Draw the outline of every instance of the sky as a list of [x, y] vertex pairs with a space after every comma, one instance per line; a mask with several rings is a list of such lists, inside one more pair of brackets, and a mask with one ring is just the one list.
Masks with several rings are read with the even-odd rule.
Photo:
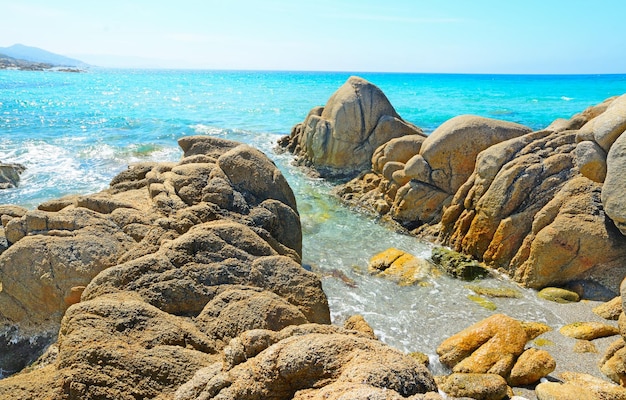
[[262, 0], [134, 0], [0, 0], [0, 48], [17, 43], [37, 47], [103, 67], [129, 67], [262, 70], [305, 70], [371, 72], [493, 73], [566, 74], [626, 73], [626, 0], [579, 1], [532, 0]]

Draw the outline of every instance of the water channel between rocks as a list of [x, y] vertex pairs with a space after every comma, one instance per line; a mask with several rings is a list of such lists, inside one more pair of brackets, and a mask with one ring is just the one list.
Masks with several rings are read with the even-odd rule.
[[[573, 304], [558, 304], [538, 298], [536, 291], [524, 288], [502, 276], [469, 282], [451, 278], [441, 273], [426, 279], [423, 285], [403, 287], [391, 281], [368, 274], [367, 268], [370, 257], [393, 246], [420, 258], [429, 258], [434, 245], [414, 237], [398, 233], [369, 216], [357, 212], [344, 206], [330, 194], [333, 185], [323, 180], [305, 179], [301, 176], [291, 182], [298, 201], [303, 233], [303, 264], [321, 275], [324, 290], [328, 298], [333, 323], [341, 325], [350, 315], [361, 314], [373, 328], [380, 340], [406, 353], [417, 351], [429, 354], [432, 372], [436, 374], [445, 373], [445, 368], [438, 362], [435, 349], [444, 339], [495, 313], [502, 313], [519, 320], [546, 323], [554, 329], [528, 345], [545, 349], [557, 359], [557, 373], [566, 370], [589, 373], [601, 377], [597, 364], [598, 360], [615, 337], [596, 340], [597, 353], [577, 354], [572, 352], [575, 341], [558, 333], [560, 327], [571, 322], [592, 320], [606, 322], [590, 311], [597, 303], [585, 301]], [[522, 296], [518, 298], [484, 298], [495, 304], [496, 310], [486, 309], [468, 297], [475, 294], [470, 285], [492, 288], [507, 288], [517, 290]], [[287, 175], [303, 173], [288, 167]]]

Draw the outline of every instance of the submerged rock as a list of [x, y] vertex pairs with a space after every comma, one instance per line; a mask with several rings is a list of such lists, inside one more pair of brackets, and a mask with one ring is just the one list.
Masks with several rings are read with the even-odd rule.
[[391, 248], [375, 255], [371, 258], [368, 266], [368, 270], [370, 274], [396, 281], [400, 286], [410, 286], [422, 282], [431, 275], [431, 264], [427, 261], [416, 257], [399, 249]]
[[489, 275], [488, 269], [475, 260], [468, 256], [442, 247], [433, 248], [431, 257], [432, 261], [446, 273], [453, 277], [469, 281], [485, 277]]
[[279, 145], [286, 148], [297, 156], [299, 163], [312, 167], [323, 177], [351, 177], [369, 168], [375, 150], [381, 145], [391, 139], [406, 135], [423, 135], [421, 129], [405, 121], [399, 116], [382, 91], [374, 85], [359, 77], [350, 77], [347, 82], [332, 95], [324, 107], [316, 107], [310, 111], [304, 122], [294, 126], [289, 136], [280, 140]]
[[0, 189], [14, 188], [18, 186], [20, 179], [20, 174], [24, 172], [26, 168], [20, 164], [9, 164], [0, 162]]

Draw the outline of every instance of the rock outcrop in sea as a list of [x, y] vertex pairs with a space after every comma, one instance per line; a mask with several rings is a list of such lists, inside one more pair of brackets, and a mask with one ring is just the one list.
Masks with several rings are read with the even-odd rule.
[[4, 189], [13, 188], [17, 187], [19, 183], [21, 173], [25, 171], [25, 167], [21, 164], [9, 163], [4, 163], [0, 161], [0, 189]]
[[281, 139], [280, 144], [296, 155], [299, 163], [311, 167], [322, 177], [352, 177], [368, 167], [374, 150], [391, 139], [409, 134], [424, 136], [421, 130], [412, 124], [405, 121], [399, 116], [382, 91], [374, 85], [359, 77], [350, 77], [346, 83], [333, 94], [324, 107], [313, 108], [303, 122], [293, 127], [290, 135]]
[[[426, 237], [453, 248], [507, 274], [522, 285], [534, 288], [570, 284], [574, 282], [595, 282], [614, 294], [618, 294], [620, 281], [626, 274], [626, 204], [623, 195], [626, 191], [626, 134], [626, 94], [589, 108], [567, 120], [558, 119], [545, 129], [534, 131], [518, 124], [474, 116], [459, 116], [445, 122], [426, 138], [401, 131], [374, 151], [369, 168], [363, 168], [359, 176], [337, 188], [338, 195], [347, 203], [393, 220], [418, 236]], [[342, 138], [337, 132], [334, 139], [341, 142]]]
[[68, 197], [46, 202], [33, 211], [7, 206], [1, 207], [4, 247], [0, 249], [0, 367], [4, 373], [22, 371], [0, 381], [0, 398], [23, 399], [43, 398], [48, 399], [278, 399], [354, 398], [417, 399], [437, 389], [429, 370], [414, 359], [378, 341], [363, 321], [345, 328], [330, 325], [329, 306], [318, 277], [301, 266], [301, 229], [295, 198], [283, 175], [264, 154], [246, 145], [211, 137], [186, 137], [178, 141], [185, 154], [178, 163], [138, 163], [114, 178], [107, 190], [93, 195]]

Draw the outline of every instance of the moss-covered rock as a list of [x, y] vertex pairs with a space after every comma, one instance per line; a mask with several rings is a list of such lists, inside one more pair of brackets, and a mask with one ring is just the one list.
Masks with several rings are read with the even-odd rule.
[[446, 248], [439, 247], [432, 250], [431, 260], [447, 274], [456, 278], [469, 281], [485, 277], [489, 275], [489, 270], [483, 265], [469, 256]]
[[575, 292], [560, 288], [552, 287], [547, 287], [538, 292], [538, 297], [547, 300], [559, 303], [567, 303], [578, 302], [580, 299], [579, 295]]

